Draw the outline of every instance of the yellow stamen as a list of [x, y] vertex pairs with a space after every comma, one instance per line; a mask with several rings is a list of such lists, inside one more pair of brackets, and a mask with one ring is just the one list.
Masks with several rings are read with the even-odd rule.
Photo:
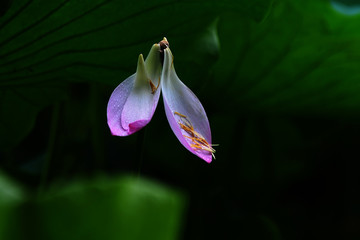
[[157, 86], [155, 86], [155, 84], [150, 80], [152, 79], [149, 79], [149, 83], [151, 88], [152, 94], [154, 94], [158, 88], [160, 83], [160, 76], [158, 82]]
[[184, 118], [186, 118], [186, 116], [175, 111], [174, 114]]
[[215, 154], [215, 150], [216, 149], [212, 148], [213, 144], [209, 144], [205, 139], [200, 133], [196, 132], [187, 116], [184, 115], [178, 112], [174, 112], [174, 115], [178, 115], [180, 117], [180, 121], [178, 121], [180, 128], [184, 130], [189, 136], [185, 135], [182, 135], [186, 138], [191, 140], [192, 142], [190, 145], [193, 149], [198, 150], [204, 150], [210, 152], [214, 158], [215, 160], [214, 152]]

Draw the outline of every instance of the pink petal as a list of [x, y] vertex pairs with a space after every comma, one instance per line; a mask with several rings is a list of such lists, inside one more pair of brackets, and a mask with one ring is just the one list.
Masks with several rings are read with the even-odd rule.
[[108, 103], [107, 109], [107, 113], [108, 125], [113, 135], [121, 136], [125, 136], [129, 135], [127, 131], [122, 127], [121, 122], [121, 114], [123, 110], [126, 101], [129, 96], [134, 85], [135, 75], [134, 73], [133, 75], [129, 77], [125, 80], [119, 85], [116, 88], [111, 95], [111, 96]]
[[[182, 125], [192, 129], [192, 131], [205, 139], [208, 144], [203, 146], [204, 148], [209, 147], [211, 148], [211, 133], [209, 123], [204, 109], [199, 100], [191, 90], [183, 84], [177, 76], [173, 64], [173, 57], [169, 48], [164, 50], [164, 60], [162, 76], [162, 87], [165, 109], [167, 118], [172, 129], [176, 136], [183, 146], [191, 152], [209, 163], [212, 161], [212, 151], [201, 149], [194, 147], [197, 143], [192, 139], [190, 139], [191, 135]], [[202, 146], [201, 144], [197, 146]]]
[[153, 92], [149, 82], [150, 79], [156, 86], [159, 80], [161, 70], [161, 66], [159, 49], [159, 45], [155, 44], [152, 48], [145, 63], [141, 54], [139, 57], [137, 72], [124, 81], [115, 89], [110, 98], [107, 110], [108, 124], [113, 135], [122, 136], [127, 136], [138, 131], [149, 123], [155, 111], [160, 95], [160, 88]]

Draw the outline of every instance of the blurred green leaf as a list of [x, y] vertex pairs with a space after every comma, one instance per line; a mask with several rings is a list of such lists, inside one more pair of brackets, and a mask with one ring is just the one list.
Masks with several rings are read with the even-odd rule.
[[[358, 93], [360, 89], [359, 81], [360, 77], [359, 65], [360, 55], [360, 32], [359, 27], [360, 17], [350, 17], [342, 15], [333, 10], [328, 1], [297, 1], [290, 0], [277, 2], [264, 22], [255, 23], [236, 15], [229, 14], [220, 19], [219, 26], [219, 33], [222, 49], [219, 61], [216, 67], [215, 77], [217, 84], [226, 90], [226, 96], [234, 96], [230, 102], [234, 102], [244, 110], [297, 114], [301, 113], [332, 114], [336, 112], [340, 114], [359, 114], [360, 104], [360, 98]], [[234, 22], [230, 26], [228, 22]]]
[[19, 217], [18, 219], [19, 213], [19, 208], [20, 204], [24, 202], [24, 193], [22, 189], [15, 183], [6, 176], [0, 171], [0, 239], [18, 239], [18, 227]]
[[123, 239], [132, 240], [149, 239], [160, 240], [177, 239], [180, 231], [185, 201], [183, 195], [160, 184], [145, 179], [132, 177], [121, 177], [123, 178], [111, 180], [101, 179], [96, 181], [88, 182], [75, 182], [58, 190], [53, 190], [36, 201], [36, 206], [34, 210], [34, 216], [28, 217], [28, 228], [33, 228], [41, 239], [70, 239], [95, 239]]

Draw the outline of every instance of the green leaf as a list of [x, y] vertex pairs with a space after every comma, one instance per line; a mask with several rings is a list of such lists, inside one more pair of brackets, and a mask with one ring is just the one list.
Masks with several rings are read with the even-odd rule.
[[24, 201], [24, 195], [25, 197], [23, 190], [19, 186], [6, 176], [0, 171], [0, 239], [18, 239], [18, 223], [20, 219], [19, 216], [20, 210], [20, 206]]
[[185, 200], [182, 194], [155, 182], [140, 178], [130, 177], [131, 176], [113, 180], [105, 179], [100, 179], [96, 181], [88, 182], [75, 182], [67, 186], [60, 189], [51, 191], [36, 201], [36, 207], [34, 211], [35, 216], [29, 216], [26, 223], [32, 228], [31, 222], [35, 223], [36, 234], [47, 240], [54, 239], [108, 239], [106, 240], [119, 239], [136, 240], [145, 239], [164, 240], [177, 238], [181, 225], [181, 221], [184, 209]]
[[[40, 1], [35, 1], [20, 12], [17, 17], [0, 29], [0, 34], [3, 38], [0, 42], [0, 73], [2, 78], [1, 85], [6, 84], [37, 82], [50, 76], [60, 76], [64, 78], [76, 75], [91, 80], [112, 82], [124, 73], [128, 74], [129, 66], [134, 66], [132, 59], [136, 59], [139, 52], [149, 49], [149, 43], [157, 42], [164, 35], [171, 37], [179, 26], [187, 26], [187, 32], [196, 31], [199, 26], [195, 23], [206, 17], [219, 15], [223, 11], [249, 12], [248, 16], [254, 16], [252, 13], [260, 9], [267, 10], [268, 1], [257, 1], [249, 3], [245, 1], [151, 1], [138, 1], [136, 5], [132, 4], [127, 1], [91, 1], [86, 4], [76, 1]], [[22, 6], [18, 0], [11, 11], [7, 14], [8, 18]], [[87, 72], [94, 73], [83, 76]], [[197, 27], [192, 27], [189, 23]], [[256, 18], [260, 16], [255, 14]]]
[[[218, 86], [225, 90], [226, 96], [235, 96], [228, 102], [234, 102], [243, 108], [251, 111], [302, 114], [314, 113], [319, 114], [331, 114], [335, 112], [342, 114], [359, 114], [360, 100], [359, 94], [360, 86], [359, 82], [360, 76], [359, 66], [360, 54], [360, 32], [358, 27], [360, 23], [360, 16], [349, 17], [342, 15], [333, 10], [329, 2], [325, 1], [299, 1], [279, 1], [273, 8], [266, 20], [261, 23], [254, 23], [236, 15], [227, 14], [219, 21], [219, 33], [222, 49], [219, 62], [216, 67], [215, 77]], [[228, 22], [234, 22], [230, 26]]]

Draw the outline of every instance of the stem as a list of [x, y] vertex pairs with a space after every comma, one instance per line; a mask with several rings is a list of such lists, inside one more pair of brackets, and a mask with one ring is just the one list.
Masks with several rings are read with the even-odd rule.
[[60, 109], [60, 105], [59, 103], [55, 103], [53, 107], [52, 112], [50, 130], [48, 144], [47, 151], [43, 164], [41, 174], [40, 183], [38, 191], [39, 195], [40, 194], [45, 190], [48, 177], [49, 168], [51, 159], [52, 159], [54, 152], [58, 124]]
[[136, 142], [137, 149], [136, 147], [137, 157], [136, 157], [138, 164], [138, 170], [137, 177], [140, 177], [142, 164], [143, 162], [144, 149], [145, 141], [146, 129], [143, 129], [139, 131], [138, 136]]

